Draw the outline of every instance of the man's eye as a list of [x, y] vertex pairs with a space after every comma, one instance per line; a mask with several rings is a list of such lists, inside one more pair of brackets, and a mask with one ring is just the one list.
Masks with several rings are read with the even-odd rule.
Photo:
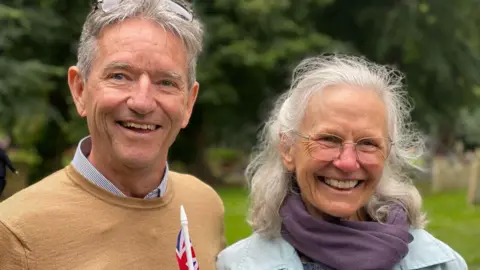
[[110, 79], [111, 78], [115, 80], [121, 80], [126, 79], [126, 76], [124, 74], [120, 73], [114, 73], [110, 75]]
[[176, 84], [174, 82], [167, 80], [161, 80], [158, 84], [162, 86], [171, 87], [176, 87]]

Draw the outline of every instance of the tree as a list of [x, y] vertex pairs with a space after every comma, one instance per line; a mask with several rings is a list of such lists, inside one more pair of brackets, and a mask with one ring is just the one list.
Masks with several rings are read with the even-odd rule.
[[[405, 73], [408, 89], [415, 102], [414, 118], [427, 133], [432, 126], [433, 133], [442, 135], [445, 147], [449, 147], [448, 139], [454, 136], [453, 125], [458, 120], [461, 108], [470, 108], [478, 104], [480, 97], [474, 94], [480, 80], [478, 76], [480, 39], [476, 26], [479, 21], [480, 2], [472, 0], [457, 1], [453, 6], [449, 0], [392, 1], [374, 0], [355, 1], [347, 0], [216, 0], [212, 1], [195, 1], [195, 9], [206, 25], [205, 51], [198, 66], [198, 79], [201, 85], [199, 98], [189, 125], [180, 135], [170, 152], [169, 161], [179, 160], [187, 165], [188, 171], [208, 182], [215, 182], [215, 178], [206, 164], [205, 151], [208, 147], [223, 144], [237, 148], [251, 149], [259, 126], [270, 106], [270, 101], [289, 86], [292, 68], [304, 57], [325, 53], [342, 52], [365, 56], [374, 61], [395, 66]], [[0, 129], [6, 129], [16, 145], [32, 150], [44, 159], [33, 171], [32, 182], [61, 167], [61, 154], [86, 134], [85, 122], [76, 115], [66, 84], [66, 68], [75, 63], [77, 42], [83, 21], [89, 9], [89, 1], [42, 0], [29, 3], [16, 0], [4, 0], [0, 6], [0, 97]]]
[[349, 51], [353, 49], [347, 42], [340, 42], [317, 30], [310, 10], [322, 9], [333, 1], [329, 0], [312, 0], [296, 1], [284, 0], [276, 1], [260, 0], [240, 1], [219, 0], [211, 1], [197, 2], [196, 8], [206, 25], [207, 35], [205, 49], [199, 65], [200, 97], [194, 110], [193, 119], [185, 132], [180, 134], [180, 139], [171, 153], [172, 158], [181, 160], [190, 165], [190, 171], [207, 181], [215, 179], [205, 164], [205, 149], [213, 144], [224, 143], [234, 147], [244, 147], [249, 148], [254, 140], [258, 124], [263, 119], [266, 106], [273, 97], [289, 85], [291, 68], [304, 57], [328, 51]]
[[62, 153], [71, 143], [68, 139], [66, 127], [70, 119], [70, 110], [69, 95], [65, 77], [67, 67], [74, 62], [75, 41], [78, 37], [81, 26], [80, 22], [87, 6], [87, 1], [50, 1], [43, 0], [28, 4], [21, 1], [5, 0], [0, 5], [0, 53], [0, 112], [2, 116], [0, 120], [0, 127], [13, 138], [13, 143], [20, 147], [29, 149], [41, 158], [41, 162], [35, 165], [31, 170], [30, 181], [33, 182], [61, 167]]
[[365, 56], [374, 61], [395, 66], [406, 74], [406, 83], [415, 105], [412, 116], [426, 133], [433, 131], [433, 135], [442, 134], [443, 147], [450, 147], [448, 139], [455, 135], [450, 125], [457, 119], [460, 107], [478, 105], [478, 97], [473, 95], [473, 89], [480, 83], [477, 74], [479, 63], [479, 40], [476, 25], [479, 3], [467, 0], [452, 6], [449, 1], [381, 1], [377, 0], [357, 1], [342, 0], [274, 1], [260, 0], [238, 1], [217, 0], [210, 2], [198, 2], [197, 7], [206, 23], [208, 33], [206, 51], [199, 67], [199, 78], [201, 83], [200, 106], [196, 108], [197, 119], [193, 120], [186, 135], [190, 138], [201, 138], [195, 144], [189, 143], [189, 151], [175, 151], [175, 158], [184, 159], [192, 152], [201, 156], [204, 148], [214, 143], [227, 142], [237, 148], [239, 139], [247, 142], [247, 147], [251, 146], [258, 127], [272, 98], [285, 89], [290, 81], [290, 73], [294, 65], [303, 57], [325, 53], [346, 52]]
[[409, 92], [415, 103], [415, 109], [412, 114], [414, 118], [426, 132], [432, 131], [432, 136], [438, 136], [440, 141], [438, 151], [444, 151], [452, 145], [455, 132], [452, 128], [459, 117], [460, 109], [465, 106], [473, 107], [479, 104], [479, 98], [473, 92], [480, 82], [477, 72], [480, 68], [479, 33], [476, 27], [480, 5], [479, 1], [460, 1], [452, 5], [450, 1], [427, 0], [419, 1], [380, 1], [376, 0], [356, 1], [339, 0], [323, 11], [321, 17], [335, 25], [333, 29], [320, 22], [320, 27], [337, 39], [353, 42], [358, 50], [372, 60], [397, 67], [406, 74], [406, 81]]
[[465, 145], [465, 150], [473, 151], [476, 148], [480, 148], [480, 110], [478, 107], [472, 110], [465, 109], [461, 110], [460, 117], [460, 121], [458, 122], [459, 126], [457, 128], [457, 132], [458, 130], [457, 136], [461, 138], [461, 139]]

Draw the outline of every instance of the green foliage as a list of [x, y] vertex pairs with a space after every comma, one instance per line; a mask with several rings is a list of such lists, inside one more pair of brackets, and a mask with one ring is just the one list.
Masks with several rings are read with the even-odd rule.
[[374, 61], [395, 66], [407, 75], [405, 82], [415, 105], [412, 115], [425, 131], [448, 135], [456, 132], [448, 127], [457, 120], [462, 107], [473, 107], [480, 104], [480, 97], [474, 94], [480, 83], [477, 73], [480, 66], [479, 44], [480, 38], [475, 24], [480, 5], [477, 1], [464, 1], [453, 6], [449, 1], [425, 0], [417, 2], [401, 1], [394, 2], [369, 0], [352, 2], [348, 0], [312, 1], [267, 1], [263, 0], [239, 1], [217, 1], [197, 3], [196, 7], [206, 23], [207, 34], [206, 51], [200, 62], [198, 75], [201, 86], [199, 102], [205, 104], [202, 108], [203, 125], [208, 127], [210, 141], [222, 141], [234, 146], [240, 135], [249, 133], [246, 140], [254, 140], [251, 127], [256, 127], [264, 118], [272, 98], [289, 86], [291, 69], [304, 57], [323, 53], [344, 52], [363, 55]]
[[6, 5], [0, 4], [0, 23], [2, 27], [0, 34], [0, 51], [3, 52], [0, 56], [0, 115], [1, 113], [0, 124], [9, 129], [16, 141], [18, 140], [21, 145], [32, 146], [36, 139], [30, 138], [33, 134], [37, 134], [45, 123], [45, 118], [41, 119], [43, 114], [47, 119], [58, 117], [56, 110], [49, 102], [49, 98], [58, 88], [56, 81], [65, 74], [66, 68], [45, 60], [36, 47], [58, 42], [58, 35], [57, 31], [62, 22], [50, 7], [43, 7], [39, 6], [35, 8], [21, 5], [18, 1], [6, 1]]
[[[396, 66], [405, 73], [408, 89], [415, 102], [414, 118], [425, 129], [449, 138], [456, 132], [453, 128], [462, 108], [470, 109], [480, 104], [480, 78], [477, 74], [480, 66], [480, 40], [477, 25], [480, 2], [472, 0], [461, 1], [453, 5], [447, 0], [396, 1], [306, 0], [301, 1], [285, 0], [216, 0], [212, 1], [196, 1], [195, 8], [206, 27], [205, 51], [198, 66], [198, 79], [201, 85], [199, 97], [189, 126], [179, 137], [171, 152], [171, 160], [179, 160], [189, 169], [194, 162], [201, 168], [206, 149], [215, 144], [241, 149], [250, 149], [259, 125], [263, 120], [273, 98], [289, 86], [292, 68], [303, 58], [324, 53], [343, 52], [366, 56], [373, 61]], [[89, 1], [40, 0], [32, 2], [13, 0], [3, 0], [0, 6], [0, 117], [0, 128], [12, 137], [14, 146], [35, 150], [44, 160], [38, 169], [46, 174], [62, 164], [58, 156], [87, 134], [85, 120], [78, 117], [72, 103], [66, 82], [67, 67], [75, 64], [76, 49], [83, 21], [89, 9]]]
[[379, 62], [393, 64], [406, 74], [406, 83], [415, 105], [412, 115], [424, 131], [429, 134], [434, 142], [432, 152], [447, 152], [453, 147], [456, 135], [459, 131], [454, 128], [462, 123], [460, 113], [463, 108], [474, 108], [480, 105], [480, 96], [475, 93], [480, 84], [480, 78], [477, 74], [480, 62], [480, 37], [476, 25], [478, 21], [478, 12], [480, 8], [480, 3], [476, 1], [462, 1], [454, 5], [447, 1], [425, 0], [414, 2], [384, 2], [384, 4], [365, 9], [359, 24], [372, 29], [372, 35], [358, 36], [357, 47], [369, 57]]
[[461, 110], [460, 116], [460, 120], [459, 134], [464, 138], [467, 143], [474, 144], [480, 146], [480, 108], [477, 108], [473, 110]]
[[207, 125], [215, 125], [220, 122], [221, 127], [231, 131], [237, 130], [240, 125], [256, 124], [260, 117], [259, 105], [286, 87], [290, 80], [290, 72], [292, 68], [299, 60], [308, 55], [319, 54], [325, 51], [350, 51], [347, 43], [336, 41], [329, 36], [315, 29], [315, 22], [308, 11], [312, 9], [321, 9], [333, 1], [291, 1], [287, 0], [277, 1], [252, 0], [250, 1], [225, 1], [203, 2], [196, 5], [205, 22], [207, 31], [206, 52], [203, 56], [199, 65], [199, 79], [201, 86], [199, 102], [206, 104], [205, 120]]
[[169, 169], [173, 170], [174, 171], [184, 173], [188, 173], [188, 169], [187, 171], [185, 164], [179, 161], [174, 161], [169, 163]]
[[35, 150], [29, 149], [17, 149], [19, 150], [11, 151], [9, 152], [9, 156], [13, 163], [16, 164], [21, 163], [26, 164], [29, 166], [34, 166], [39, 164], [42, 160], [42, 158], [37, 154]]
[[15, 148], [27, 149], [42, 157], [42, 162], [34, 163], [32, 178], [40, 178], [61, 166], [61, 156], [63, 152], [71, 143], [67, 134], [72, 134], [70, 130], [62, 130], [62, 127], [76, 127], [70, 123], [69, 94], [66, 82], [66, 73], [68, 66], [75, 62], [75, 45], [81, 29], [81, 22], [86, 14], [88, 1], [41, 0], [30, 3], [14, 0], [4, 0], [0, 6], [0, 74], [0, 126], [12, 139], [12, 143]]
[[53, 17], [50, 21], [43, 18], [51, 16], [51, 10], [43, 9], [36, 11], [29, 8], [21, 8], [11, 7], [1, 4], [0, 9], [0, 23], [2, 27], [0, 34], [0, 51], [3, 52], [0, 57], [0, 116], [0, 125], [8, 128], [11, 135], [18, 140], [21, 145], [32, 146], [35, 142], [33, 134], [38, 134], [45, 122], [42, 114], [49, 118], [56, 117], [54, 110], [48, 102], [49, 95], [57, 89], [54, 79], [62, 76], [66, 70], [62, 67], [48, 64], [40, 60], [31, 46], [21, 45], [36, 42], [41, 43], [54, 40], [54, 36], [47, 31], [55, 29], [61, 23]]
[[207, 151], [207, 159], [210, 161], [218, 163], [229, 164], [241, 161], [245, 154], [241, 151], [236, 149], [226, 148], [212, 148]]

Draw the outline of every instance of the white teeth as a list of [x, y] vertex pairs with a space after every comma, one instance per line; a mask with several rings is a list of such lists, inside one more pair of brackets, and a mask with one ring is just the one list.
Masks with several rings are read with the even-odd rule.
[[349, 189], [353, 188], [357, 185], [359, 181], [357, 180], [343, 181], [343, 180], [341, 181], [334, 179], [325, 178], [325, 183], [333, 187], [343, 189]]
[[147, 124], [140, 124], [129, 122], [121, 122], [121, 125], [128, 128], [134, 128], [146, 130], [150, 130], [152, 131], [156, 129], [156, 127], [155, 125]]

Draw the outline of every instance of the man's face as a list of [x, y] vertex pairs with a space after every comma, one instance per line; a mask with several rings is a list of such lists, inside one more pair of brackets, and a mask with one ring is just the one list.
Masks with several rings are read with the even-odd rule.
[[188, 123], [198, 91], [198, 82], [189, 90], [187, 80], [187, 57], [185, 48], [179, 38], [151, 20], [135, 18], [107, 27], [98, 38], [98, 50], [85, 86], [77, 80], [82, 76], [75, 76], [75, 67], [69, 71], [69, 82], [78, 112], [82, 117], [86, 117], [92, 141], [92, 150], [90, 159], [94, 165], [100, 163], [104, 166], [117, 166], [122, 165], [129, 168], [146, 168], [164, 165], [169, 148], [174, 141], [180, 129], [185, 127]]

